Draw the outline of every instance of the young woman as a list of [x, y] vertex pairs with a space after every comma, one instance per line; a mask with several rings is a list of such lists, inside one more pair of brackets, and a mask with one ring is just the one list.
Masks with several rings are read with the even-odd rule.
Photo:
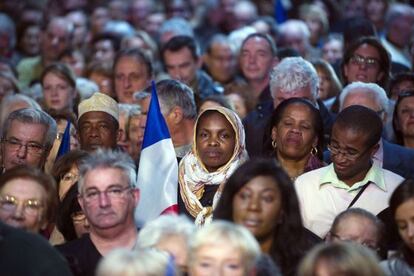
[[285, 171], [272, 160], [251, 160], [240, 166], [229, 179], [225, 186], [220, 200], [214, 212], [214, 219], [223, 219], [245, 226], [255, 237], [259, 243], [263, 253], [269, 254], [282, 271], [282, 275], [295, 275], [296, 268], [300, 260], [312, 246], [321, 240], [303, 227], [300, 213], [298, 200], [292, 183]]
[[393, 119], [393, 127], [396, 138], [396, 142], [401, 145], [408, 148], [414, 148], [414, 90], [404, 92], [400, 93], [397, 99], [394, 110]]
[[398, 229], [398, 231], [403, 242], [399, 251], [392, 257], [381, 263], [382, 268], [385, 269], [387, 275], [397, 276], [398, 275], [414, 275], [414, 244], [413, 240], [414, 214], [414, 179], [405, 179], [395, 190], [391, 196], [390, 201], [390, 210]]
[[179, 208], [181, 213], [184, 213], [195, 219], [196, 224], [200, 225], [210, 222], [212, 217], [212, 212], [218, 201], [226, 181], [237, 168], [241, 164], [247, 159], [247, 153], [245, 149], [245, 138], [244, 129], [240, 119], [236, 113], [224, 107], [217, 107], [204, 110], [199, 116], [196, 122], [193, 146], [191, 151], [182, 159], [179, 165]]

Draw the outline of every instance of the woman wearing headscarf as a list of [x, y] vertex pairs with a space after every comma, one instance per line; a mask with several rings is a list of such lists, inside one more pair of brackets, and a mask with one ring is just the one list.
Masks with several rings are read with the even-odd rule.
[[245, 148], [245, 138], [244, 129], [241, 121], [235, 112], [223, 107], [215, 107], [204, 110], [199, 116], [196, 122], [192, 149], [181, 161], [179, 165], [179, 207], [180, 213], [184, 213], [194, 219], [197, 225], [202, 225], [211, 222], [212, 218], [212, 213], [220, 197], [222, 191], [227, 180], [231, 175], [247, 158], [247, 152]]

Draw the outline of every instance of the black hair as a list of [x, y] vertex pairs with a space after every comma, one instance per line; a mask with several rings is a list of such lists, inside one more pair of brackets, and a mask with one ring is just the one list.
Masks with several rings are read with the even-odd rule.
[[111, 41], [114, 52], [116, 52], [120, 49], [121, 39], [119, 35], [113, 33], [107, 32], [103, 32], [96, 35], [91, 42], [91, 45], [93, 45], [100, 41], [105, 40], [109, 40]]
[[220, 199], [213, 215], [214, 219], [220, 219], [229, 221], [233, 221], [233, 201], [237, 193], [252, 179], [259, 176], [266, 176], [272, 178], [280, 193], [281, 197], [281, 218], [273, 218], [280, 221], [273, 233], [273, 242], [269, 254], [272, 258], [281, 268], [283, 275], [292, 275], [300, 260], [314, 244], [306, 237], [306, 231], [302, 223], [298, 199], [292, 182], [287, 174], [276, 162], [269, 159], [252, 159], [243, 164], [234, 172], [225, 185]]
[[164, 55], [167, 50], [173, 52], [175, 52], [179, 51], [184, 48], [188, 48], [189, 49], [194, 60], [198, 60], [199, 59], [200, 51], [198, 46], [194, 38], [190, 36], [183, 35], [179, 35], [172, 38], [166, 43], [164, 45], [161, 50], [162, 61], [163, 60], [164, 62]]
[[[409, 200], [414, 199], [414, 179], [406, 179], [395, 189], [390, 198], [389, 203], [389, 208], [391, 212], [392, 217], [395, 223], [395, 217], [397, 209], [404, 203]], [[401, 247], [399, 251], [399, 255], [407, 260], [411, 260], [414, 256], [414, 252], [404, 243]]]
[[151, 78], [153, 75], [153, 67], [151, 59], [145, 52], [140, 49], [136, 48], [128, 48], [120, 50], [117, 54], [116, 54], [113, 65], [113, 72], [115, 76], [115, 69], [120, 59], [124, 57], [129, 57], [134, 59], [144, 64], [147, 70], [148, 76]]
[[317, 151], [317, 157], [321, 160], [323, 160], [324, 136], [323, 125], [323, 121], [319, 111], [309, 100], [302, 98], [291, 98], [281, 102], [273, 111], [268, 124], [266, 130], [264, 137], [264, 145], [263, 154], [268, 157], [275, 156], [275, 151], [272, 145], [272, 137], [271, 139], [272, 128], [277, 125], [278, 125], [282, 118], [287, 107], [294, 104], [299, 104], [307, 106], [311, 112], [312, 126], [316, 135], [318, 139], [318, 143], [316, 147]]
[[242, 49], [246, 42], [252, 38], [261, 38], [267, 41], [268, 44], [272, 55], [274, 58], [277, 54], [277, 48], [275, 43], [273, 39], [270, 35], [266, 34], [258, 33], [252, 33], [245, 38], [242, 43], [240, 49]]
[[379, 62], [380, 70], [383, 74], [383, 77], [379, 81], [375, 82], [387, 91], [388, 82], [390, 77], [391, 63], [391, 59], [389, 54], [380, 41], [375, 37], [364, 36], [354, 41], [345, 49], [343, 59], [341, 65], [341, 76], [344, 87], [348, 82], [346, 77], [344, 74], [344, 68], [349, 62], [354, 53], [361, 45], [366, 44], [371, 46], [375, 48], [378, 52], [380, 58]]
[[58, 215], [56, 221], [56, 225], [57, 229], [61, 232], [64, 237], [66, 242], [74, 240], [78, 238], [75, 229], [71, 215], [82, 210], [79, 204], [77, 199], [78, 191], [78, 187], [77, 182], [72, 185], [60, 203], [58, 209]]
[[365, 145], [369, 148], [377, 144], [381, 137], [383, 126], [382, 121], [378, 114], [374, 111], [369, 108], [363, 106], [357, 105], [351, 105], [340, 112], [337, 117], [334, 123], [333, 127], [337, 126], [343, 129], [350, 129], [357, 132], [362, 133], [366, 138]]

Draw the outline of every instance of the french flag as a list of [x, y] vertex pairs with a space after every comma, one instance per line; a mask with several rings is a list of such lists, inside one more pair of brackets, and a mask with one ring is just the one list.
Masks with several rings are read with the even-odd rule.
[[140, 193], [140, 197], [138, 205], [135, 211], [135, 221], [137, 226], [141, 227], [147, 222], [156, 218], [162, 214], [171, 213], [178, 213], [177, 197], [178, 181], [178, 168], [177, 161], [172, 141], [166, 124], [163, 116], [161, 113], [154, 81], [153, 80], [151, 98], [146, 125], [140, 158], [137, 182]]

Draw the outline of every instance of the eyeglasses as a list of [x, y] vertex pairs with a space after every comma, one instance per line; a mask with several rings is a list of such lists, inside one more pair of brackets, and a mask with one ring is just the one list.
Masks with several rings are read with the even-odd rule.
[[350, 161], [354, 161], [358, 158], [365, 154], [371, 147], [368, 148], [361, 153], [355, 150], [356, 151], [347, 150], [343, 150], [339, 147], [336, 145], [329, 144], [328, 143], [327, 148], [331, 153], [332, 156], [342, 154], [346, 159]]
[[377, 245], [376, 245], [374, 241], [359, 241], [355, 239], [343, 237], [340, 237], [339, 235], [332, 233], [331, 232], [331, 236], [335, 239], [344, 242], [355, 242], [373, 250], [374, 251], [378, 251], [379, 249]]
[[7, 147], [11, 150], [14, 151], [19, 151], [23, 146], [28, 153], [34, 155], [41, 155], [44, 149], [44, 146], [38, 143], [34, 142], [23, 143], [23, 142], [19, 140], [14, 138], [9, 138], [11, 139], [3, 139], [3, 142], [5, 142]]
[[23, 204], [24, 213], [30, 216], [34, 216], [38, 214], [39, 210], [43, 207], [43, 205], [40, 200], [35, 199], [19, 200], [14, 197], [14, 196], [5, 195], [1, 195], [0, 198], [0, 205], [2, 210], [9, 213], [14, 213], [16, 210], [19, 204]]
[[97, 201], [101, 196], [103, 194], [110, 198], [115, 200], [117, 199], [121, 199], [125, 196], [125, 191], [132, 189], [129, 185], [128, 187], [111, 187], [107, 189], [104, 191], [100, 191], [96, 189], [91, 189], [87, 191], [83, 194], [80, 195], [84, 197], [85, 201], [89, 203]]
[[81, 223], [85, 221], [86, 217], [84, 213], [80, 211], [81, 212], [76, 212], [71, 214], [71, 217], [74, 223]]
[[375, 58], [365, 57], [358, 55], [354, 55], [350, 57], [350, 62], [355, 65], [365, 65], [369, 68], [375, 68], [380, 62], [379, 60]]

